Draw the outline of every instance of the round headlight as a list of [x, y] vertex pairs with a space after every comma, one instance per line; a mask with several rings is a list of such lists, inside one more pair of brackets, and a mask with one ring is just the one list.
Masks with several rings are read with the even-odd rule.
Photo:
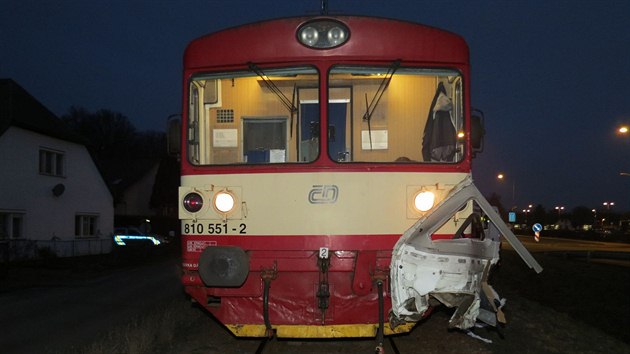
[[323, 49], [328, 49], [337, 47], [342, 45], [348, 41], [350, 34], [349, 28], [341, 22], [329, 19], [315, 19], [304, 24], [299, 27], [297, 33], [297, 40], [302, 44], [310, 48]]
[[425, 212], [431, 209], [434, 205], [435, 200], [435, 196], [434, 193], [427, 191], [422, 191], [415, 196], [414, 201], [414, 205], [416, 209], [422, 212]]
[[309, 26], [303, 28], [300, 32], [300, 41], [304, 44], [308, 46], [313, 46], [318, 42], [319, 38], [319, 33], [317, 29], [313, 27]]
[[192, 213], [198, 212], [203, 206], [203, 199], [201, 195], [197, 193], [189, 193], [184, 197], [183, 202], [184, 209]]
[[234, 196], [228, 192], [223, 191], [216, 194], [214, 198], [214, 205], [217, 210], [222, 213], [228, 213], [234, 208], [235, 202]]
[[336, 46], [339, 44], [344, 42], [346, 37], [346, 32], [341, 27], [335, 26], [328, 30], [327, 37], [329, 42], [331, 46]]

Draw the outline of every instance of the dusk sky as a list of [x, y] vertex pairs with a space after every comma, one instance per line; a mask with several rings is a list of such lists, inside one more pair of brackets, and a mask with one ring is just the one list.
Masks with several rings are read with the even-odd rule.
[[[505, 206], [539, 204], [551, 210], [555, 206], [601, 208], [603, 202], [614, 202], [617, 211], [630, 211], [630, 176], [620, 176], [620, 172], [630, 172], [630, 136], [617, 136], [615, 130], [621, 124], [630, 122], [630, 1], [429, 1], [399, 0], [365, 1], [329, 0], [329, 14], [371, 15], [413, 21], [452, 31], [464, 37], [470, 48], [472, 67], [472, 103], [486, 114], [486, 150], [474, 160], [474, 179], [484, 194], [499, 193]], [[183, 51], [190, 40], [217, 30], [259, 20], [320, 13], [320, 0], [218, 1], [111, 0], [0, 0], [0, 78], [12, 78], [59, 117], [66, 114], [72, 105], [94, 111], [104, 108], [125, 114], [139, 130], [164, 130], [167, 116], [181, 111], [181, 79]], [[500, 171], [506, 175], [502, 182], [495, 177]]]

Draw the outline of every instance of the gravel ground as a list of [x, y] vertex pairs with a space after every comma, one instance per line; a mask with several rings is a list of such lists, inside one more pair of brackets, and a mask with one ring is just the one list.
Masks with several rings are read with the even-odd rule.
[[[485, 328], [475, 330], [476, 334], [493, 342], [488, 344], [459, 331], [446, 329], [451, 310], [440, 307], [427, 319], [418, 324], [410, 334], [395, 337], [394, 342], [401, 353], [630, 353], [630, 268], [617, 265], [592, 263], [539, 253], [534, 255], [545, 269], [540, 275], [525, 266], [513, 251], [503, 251], [501, 265], [492, 273], [491, 283], [501, 296], [507, 298], [505, 313], [509, 323], [498, 330]], [[157, 312], [164, 311], [168, 323], [172, 319], [168, 335], [150, 335], [151, 345], [133, 353], [178, 354], [255, 353], [261, 341], [257, 339], [241, 339], [233, 336], [202, 309], [191, 304], [185, 295], [179, 294], [170, 301], [167, 309], [161, 308], [150, 311], [154, 317]], [[273, 339], [264, 349], [264, 353], [374, 353], [375, 343], [374, 339], [351, 340], [318, 340], [302, 341]], [[73, 267], [45, 270], [45, 282], [81, 282], [81, 278], [107, 276], [110, 266], [102, 261], [98, 267], [81, 267], [82, 272]], [[28, 283], [27, 277], [4, 277], [0, 291], [9, 292]], [[76, 350], [77, 353], [132, 353], [132, 351], [123, 349], [112, 351], [119, 343], [104, 342], [96, 346], [104, 349], [97, 351]], [[132, 319], [141, 327], [149, 327], [150, 319]], [[122, 337], [114, 333], [100, 336], [115, 341]], [[395, 353], [387, 340], [385, 346], [386, 353]]]
[[[543, 273], [537, 274], [527, 268], [518, 258], [514, 252], [504, 250], [501, 264], [493, 275], [492, 284], [502, 297], [506, 297], [508, 302], [505, 308], [508, 324], [499, 330], [483, 328], [474, 330], [476, 334], [493, 342], [487, 343], [471, 337], [460, 331], [448, 331], [447, 325], [450, 314], [448, 309], [441, 308], [420, 324], [409, 334], [395, 337], [394, 342], [401, 353], [630, 353], [630, 273], [630, 269], [614, 265], [596, 264], [562, 258], [557, 256], [537, 254], [536, 257], [545, 269]], [[236, 339], [201, 309], [192, 306], [184, 310], [190, 312], [190, 323], [180, 329], [173, 342], [167, 344], [157, 353], [190, 354], [233, 353], [256, 353], [260, 340]], [[374, 353], [375, 343], [372, 339], [364, 340], [317, 340], [309, 341], [273, 340], [264, 348], [264, 353]], [[390, 343], [386, 342], [386, 353], [394, 353]]]

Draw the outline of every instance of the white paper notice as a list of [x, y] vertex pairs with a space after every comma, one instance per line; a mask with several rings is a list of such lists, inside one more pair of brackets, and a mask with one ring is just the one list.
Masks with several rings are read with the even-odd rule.
[[213, 147], [237, 147], [238, 137], [237, 129], [213, 129]]
[[388, 148], [388, 130], [371, 130], [371, 145], [370, 142], [370, 132], [366, 130], [362, 130], [362, 150], [382, 150]]
[[281, 163], [286, 161], [285, 158], [285, 154], [286, 156], [285, 150], [281, 149], [271, 149], [270, 152], [270, 162], [273, 163]]

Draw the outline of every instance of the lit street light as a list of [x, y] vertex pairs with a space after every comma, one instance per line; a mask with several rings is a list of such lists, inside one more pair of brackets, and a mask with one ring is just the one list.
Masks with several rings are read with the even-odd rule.
[[615, 205], [615, 203], [613, 202], [603, 202], [603, 205], [608, 209], [606, 210], [610, 210], [611, 207]]
[[530, 205], [532, 204], [528, 205], [528, 209], [523, 209], [523, 213], [525, 214], [525, 223], [528, 224], [529, 224], [528, 217], [528, 215], [531, 211], [532, 205]]
[[[509, 209], [513, 210], [516, 206], [515, 205], [515, 179], [513, 178], [511, 178], [512, 184], [512, 207]], [[503, 173], [499, 173], [497, 174], [497, 178], [500, 182], [501, 181], [505, 180], [505, 174]]]

